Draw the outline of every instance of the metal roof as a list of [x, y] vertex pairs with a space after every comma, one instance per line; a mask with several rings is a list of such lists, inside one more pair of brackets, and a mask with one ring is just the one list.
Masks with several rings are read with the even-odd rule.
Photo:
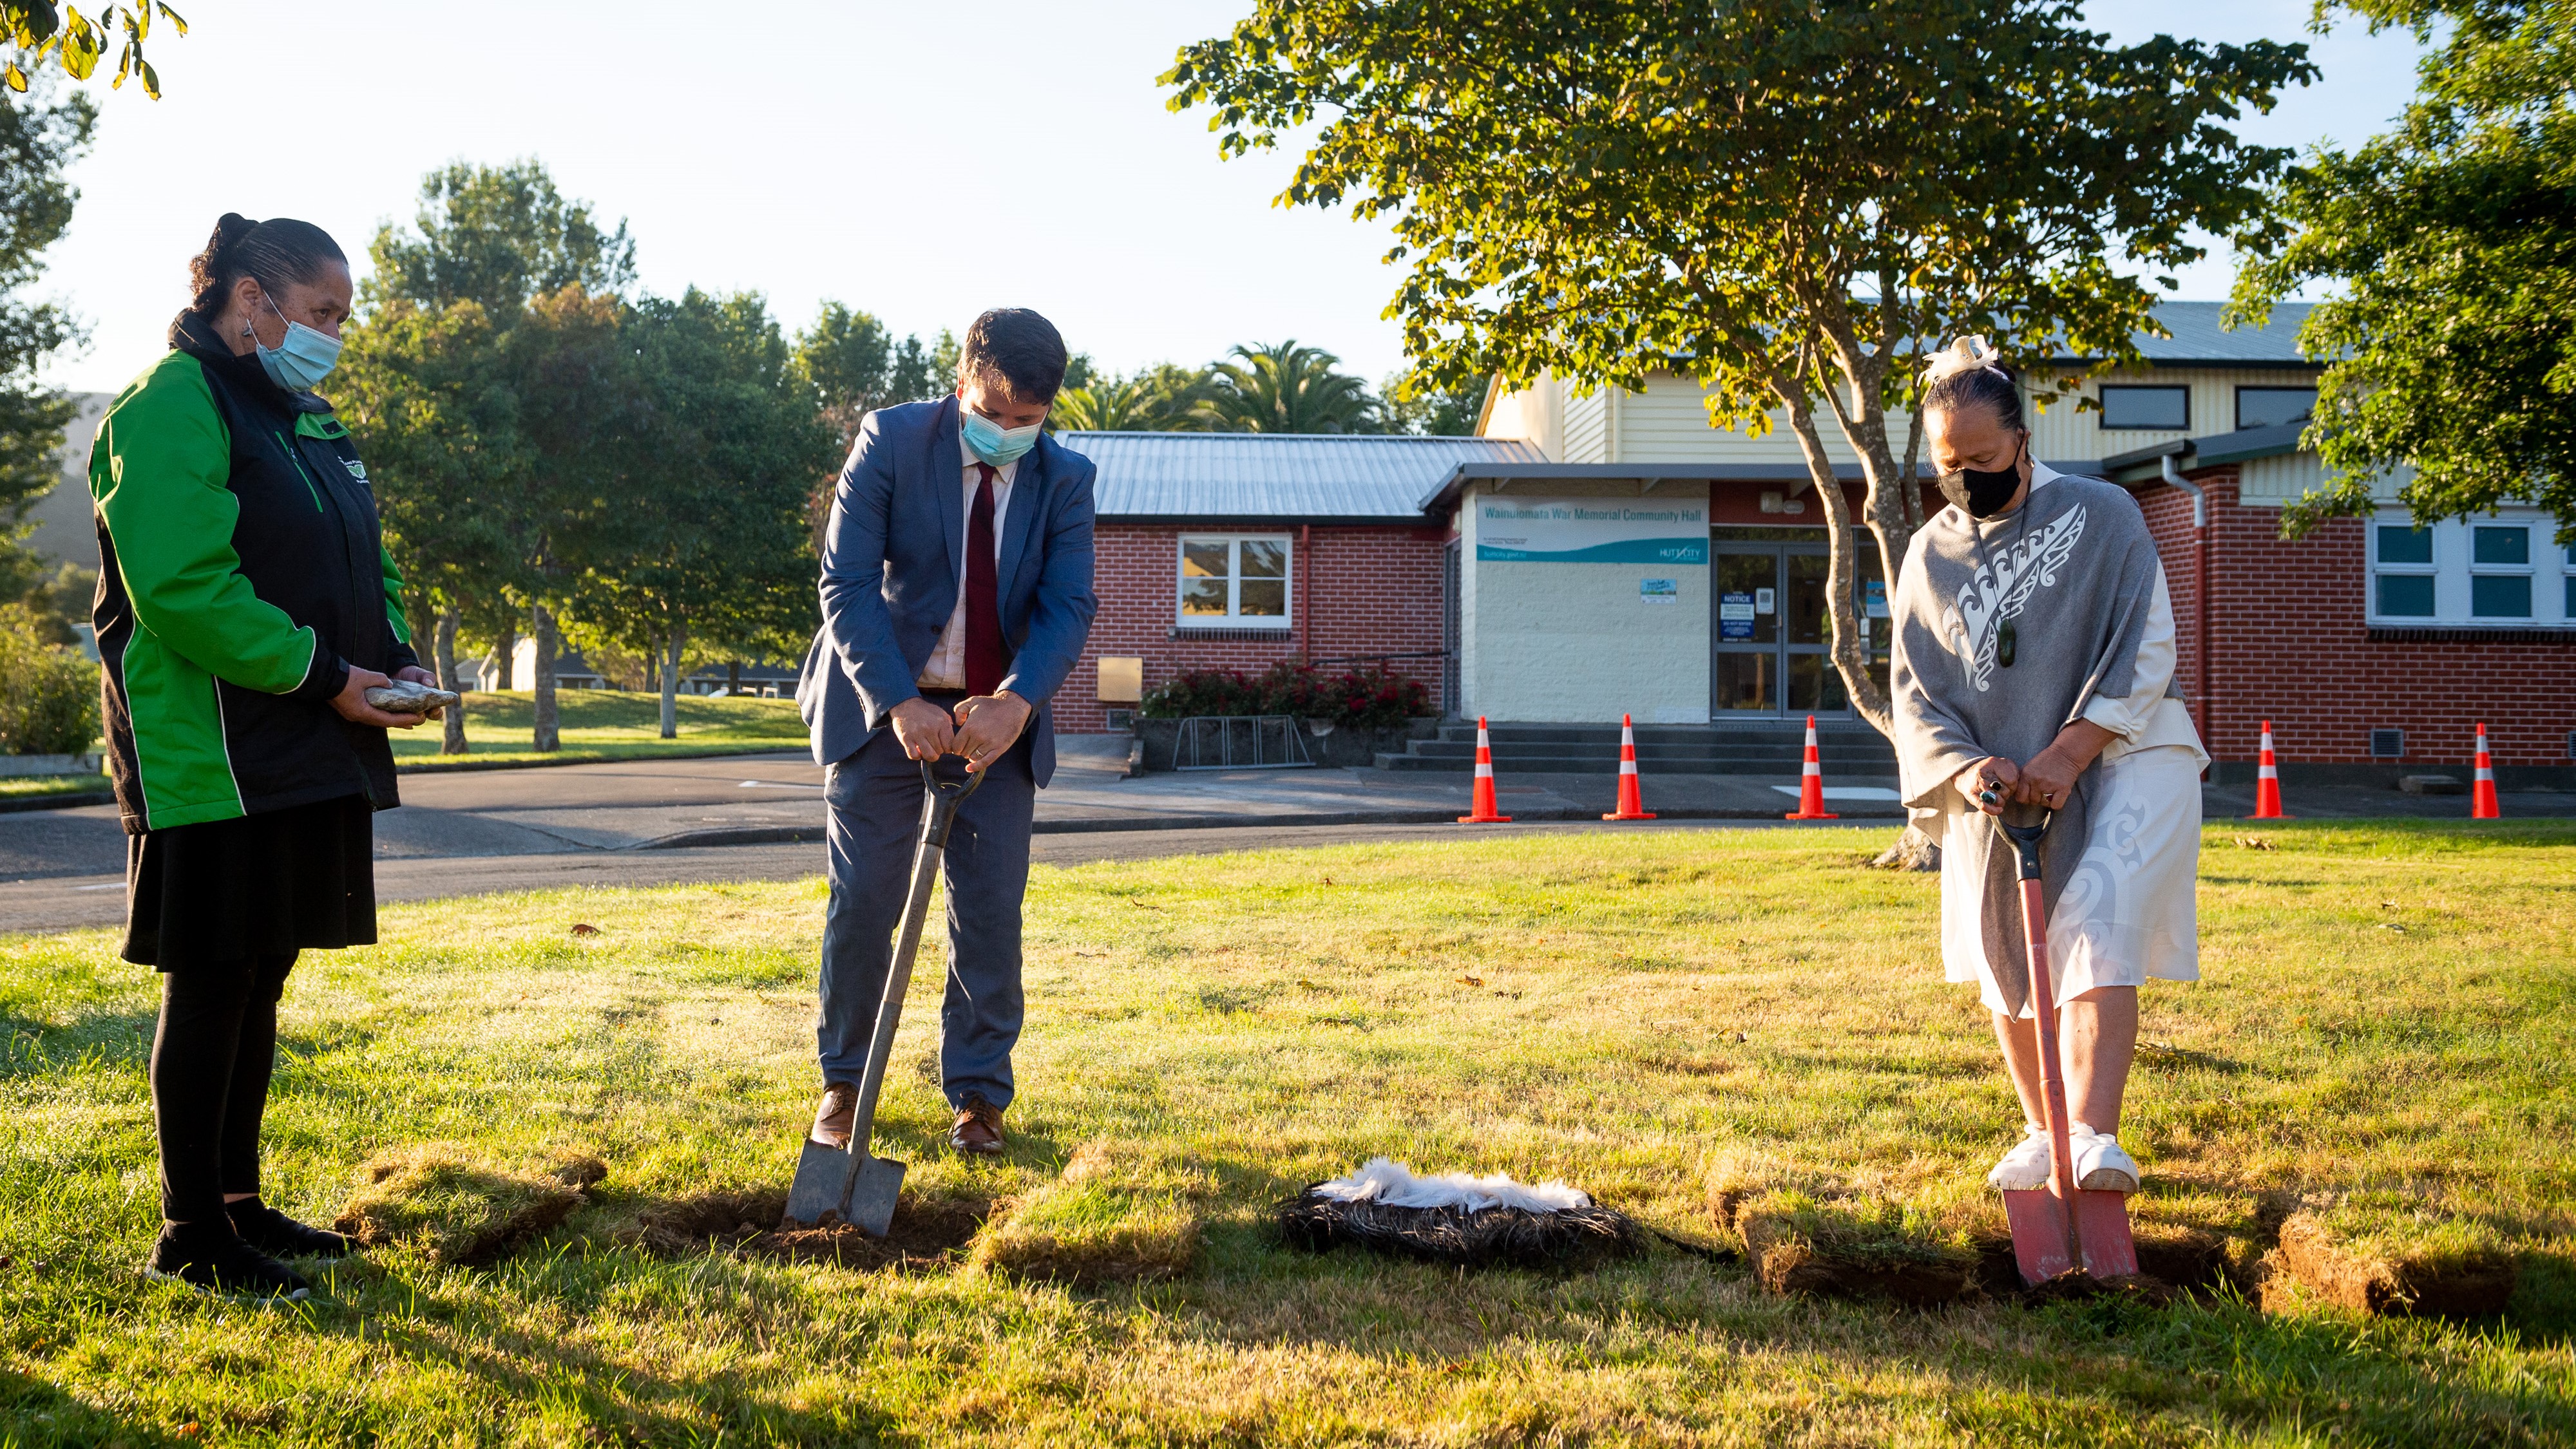
[[1096, 507], [1099, 518], [1127, 521], [1162, 520], [1210, 523], [1238, 520], [1324, 522], [1426, 522], [1421, 502], [1461, 465], [1546, 463], [1538, 449], [1526, 441], [1447, 436], [1128, 432], [1065, 432], [1056, 441], [1092, 460], [1097, 468]]
[[[2321, 365], [2303, 355], [2297, 347], [2297, 333], [2312, 309], [2309, 303], [2276, 304], [2265, 327], [2228, 330], [2219, 326], [2223, 302], [2167, 301], [2154, 307], [2155, 318], [2172, 336], [2163, 339], [2140, 331], [2132, 337], [2148, 362], [2158, 365], [2230, 365], [2248, 367], [2313, 367]], [[2057, 361], [2082, 360], [2063, 356]]]

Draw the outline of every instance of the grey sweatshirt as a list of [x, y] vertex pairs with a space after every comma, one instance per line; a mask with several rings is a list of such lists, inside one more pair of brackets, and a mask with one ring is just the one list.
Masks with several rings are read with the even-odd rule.
[[[2021, 510], [1979, 524], [1954, 506], [1937, 512], [1912, 540], [1891, 609], [1895, 631], [1890, 684], [1901, 787], [1908, 806], [1932, 804], [1960, 771], [1990, 755], [2022, 764], [2045, 748], [2094, 696], [2125, 697], [2133, 691], [2138, 651], [2153, 607], [2160, 562], [2141, 512], [2126, 491], [2097, 479], [2061, 475], [2031, 491]], [[2006, 1000], [2018, 1011], [2028, 991], [2028, 965], [2011, 850], [1989, 831], [1970, 833], [1982, 852], [1973, 869], [1985, 883], [1982, 914], [1984, 946]], [[2043, 851], [2043, 898], [2051, 911], [2084, 848], [2096, 771], [2086, 771], [2052, 821]], [[2011, 664], [2003, 664], [1998, 645], [2007, 620], [2015, 637]]]

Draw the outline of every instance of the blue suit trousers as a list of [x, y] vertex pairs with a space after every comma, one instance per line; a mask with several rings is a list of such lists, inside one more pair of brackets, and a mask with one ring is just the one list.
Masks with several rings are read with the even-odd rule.
[[[989, 777], [961, 805], [942, 865], [949, 953], [942, 1021], [941, 1069], [944, 1094], [953, 1109], [972, 1095], [1004, 1108], [1014, 1096], [1011, 1054], [1023, 1024], [1022, 903], [1028, 873], [1035, 789], [1032, 735], [1045, 722], [1033, 719], [1032, 728], [986, 771]], [[858, 1083], [864, 1072], [912, 873], [925, 796], [919, 763], [908, 758], [890, 726], [873, 731], [855, 753], [831, 766], [827, 775], [829, 897], [821, 955], [818, 1049], [824, 1081]]]

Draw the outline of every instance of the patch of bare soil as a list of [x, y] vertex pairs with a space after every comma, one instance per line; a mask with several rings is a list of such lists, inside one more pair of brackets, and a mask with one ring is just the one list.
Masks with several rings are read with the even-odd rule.
[[2276, 1304], [2275, 1283], [2285, 1278], [2298, 1284], [2308, 1295], [2368, 1314], [2468, 1317], [2502, 1313], [2518, 1282], [2519, 1264], [2511, 1257], [2499, 1254], [2437, 1259], [2390, 1258], [2355, 1251], [2338, 1241], [2313, 1213], [2293, 1213], [2281, 1226], [2278, 1249], [2267, 1260], [2272, 1270], [2263, 1283], [2266, 1309]]
[[1885, 1300], [1919, 1308], [1949, 1303], [1967, 1295], [1977, 1283], [1978, 1258], [1932, 1244], [1860, 1237], [1843, 1240], [1799, 1216], [1776, 1215], [1748, 1208], [1739, 1215], [1738, 1228], [1759, 1280], [1768, 1292]]
[[733, 1252], [794, 1260], [827, 1262], [858, 1271], [914, 1271], [952, 1266], [991, 1213], [990, 1200], [899, 1197], [888, 1238], [879, 1240], [839, 1221], [808, 1229], [785, 1221], [786, 1191], [764, 1189], [699, 1194], [650, 1203], [637, 1210], [631, 1225], [617, 1233], [618, 1240], [662, 1257], [685, 1257], [711, 1252]]
[[359, 1183], [333, 1227], [370, 1247], [406, 1241], [421, 1246], [437, 1262], [482, 1268], [498, 1262], [551, 1231], [587, 1200], [587, 1189], [605, 1177], [606, 1167], [593, 1157], [565, 1158], [543, 1168], [485, 1161], [460, 1146], [432, 1143], [390, 1150], [373, 1157], [358, 1172]]

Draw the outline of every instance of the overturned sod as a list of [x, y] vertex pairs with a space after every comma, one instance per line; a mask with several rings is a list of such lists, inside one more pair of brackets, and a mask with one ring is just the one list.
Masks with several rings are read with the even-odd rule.
[[[2201, 883], [2206, 981], [2152, 992], [2124, 1136], [2146, 1170], [2135, 1208], [2143, 1267], [2162, 1241], [2226, 1281], [2161, 1308], [2133, 1294], [2051, 1304], [1974, 1291], [1929, 1309], [1767, 1290], [1756, 1267], [1657, 1247], [1583, 1274], [1482, 1271], [1280, 1246], [1272, 1206], [1375, 1155], [1577, 1184], [1648, 1228], [1700, 1239], [1772, 1191], [1980, 1254], [2002, 1220], [1981, 1174], [2018, 1122], [1972, 997], [1937, 980], [1929, 880], [1866, 869], [1885, 829], [1466, 839], [1038, 870], [1013, 1151], [997, 1162], [951, 1156], [932, 1062], [939, 981], [922, 972], [888, 1085], [879, 1141], [913, 1163], [895, 1222], [937, 1232], [897, 1262], [777, 1251], [774, 1216], [810, 1091], [815, 882], [490, 897], [387, 909], [384, 945], [300, 965], [288, 988], [264, 1190], [279, 1208], [326, 1221], [363, 1188], [361, 1167], [437, 1144], [542, 1199], [568, 1156], [607, 1165], [559, 1222], [476, 1268], [412, 1238], [336, 1268], [296, 1313], [251, 1313], [137, 1278], [155, 1223], [143, 1060], [155, 985], [97, 933], [0, 943], [0, 1420], [26, 1444], [158, 1443], [193, 1421], [212, 1442], [1445, 1442], [2542, 1443], [2576, 1441], [2576, 1107], [2576, 924], [2565, 907], [2576, 829], [2528, 824], [2339, 826], [2267, 824], [2271, 851], [2210, 850]], [[2255, 1276], [2300, 1211], [2393, 1265], [2437, 1251], [2499, 1252], [2519, 1267], [2501, 1313], [2368, 1316]]]

